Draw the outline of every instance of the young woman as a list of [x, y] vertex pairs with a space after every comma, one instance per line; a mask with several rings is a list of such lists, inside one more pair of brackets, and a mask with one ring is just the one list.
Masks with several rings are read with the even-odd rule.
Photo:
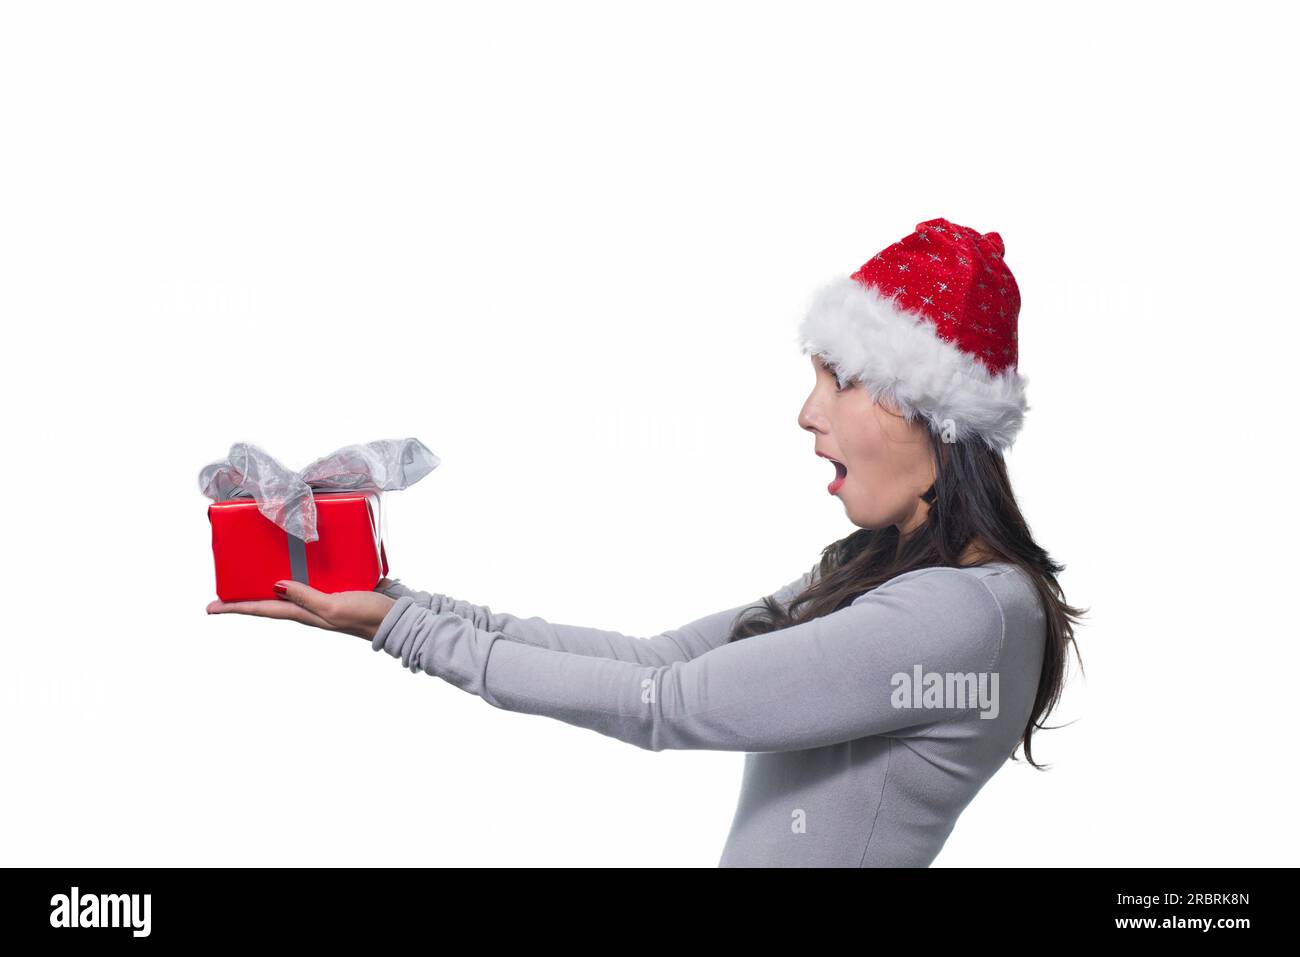
[[1012, 492], [1002, 454], [1022, 426], [1026, 381], [1017, 371], [1018, 288], [1004, 262], [1002, 239], [936, 218], [820, 290], [799, 329], [803, 352], [811, 357], [816, 380], [797, 420], [837, 472], [830, 486], [858, 530], [827, 547], [811, 570], [754, 604], [729, 608], [650, 638], [517, 616], [383, 579], [374, 592], [321, 593], [297, 581], [276, 586], [287, 601], [212, 604], [209, 611], [268, 615], [359, 635], [412, 669], [439, 677], [499, 708], [556, 718], [649, 749], [709, 749], [747, 752], [740, 797], [720, 862], [722, 866], [928, 866], [940, 851], [962, 810], [1020, 745], [1032, 765], [1031, 736], [1059, 700], [1074, 624], [1084, 612], [1067, 604], [1055, 577], [1062, 570], [1033, 539]]

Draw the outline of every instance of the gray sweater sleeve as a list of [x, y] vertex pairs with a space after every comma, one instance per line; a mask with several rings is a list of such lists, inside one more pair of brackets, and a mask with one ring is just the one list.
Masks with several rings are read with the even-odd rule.
[[[482, 631], [496, 633], [507, 639], [557, 651], [655, 665], [690, 660], [726, 642], [736, 618], [745, 610], [758, 604], [759, 600], [709, 614], [669, 631], [650, 637], [631, 636], [617, 631], [584, 626], [553, 623], [538, 616], [523, 617], [503, 612], [495, 612], [488, 606], [475, 604], [443, 594], [411, 590], [394, 580], [381, 591], [392, 598], [410, 597], [413, 603], [435, 614], [451, 614], [466, 620]], [[811, 570], [769, 596], [785, 607], [810, 583], [816, 569]]]
[[795, 626], [714, 647], [690, 659], [660, 663], [576, 654], [541, 645], [507, 640], [501, 631], [479, 627], [473, 620], [424, 607], [407, 595], [398, 599], [371, 640], [374, 651], [385, 650], [409, 669], [437, 676], [501, 709], [552, 717], [650, 750], [701, 749], [736, 751], [780, 751], [808, 749], [940, 720], [963, 719], [977, 712], [929, 704], [923, 709], [899, 705], [897, 677], [933, 672], [963, 675], [994, 670], [1004, 637], [1001, 607], [982, 581], [954, 569], [934, 567], [906, 573], [872, 590], [841, 610]]

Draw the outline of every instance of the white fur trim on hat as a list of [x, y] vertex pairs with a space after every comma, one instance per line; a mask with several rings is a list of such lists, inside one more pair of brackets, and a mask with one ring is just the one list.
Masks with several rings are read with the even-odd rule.
[[992, 448], [1009, 448], [1020, 429], [1028, 406], [1025, 393], [1028, 380], [1012, 366], [996, 376], [970, 354], [938, 336], [934, 322], [917, 311], [906, 310], [871, 286], [848, 277], [839, 277], [823, 285], [800, 324], [797, 340], [804, 355], [820, 355], [844, 382], [856, 379], [864, 384], [875, 401], [884, 396], [911, 420], [918, 414], [927, 418], [935, 431], [955, 441], [977, 434]]

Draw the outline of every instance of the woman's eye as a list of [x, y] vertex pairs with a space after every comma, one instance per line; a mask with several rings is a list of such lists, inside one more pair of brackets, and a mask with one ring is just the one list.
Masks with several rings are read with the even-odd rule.
[[836, 393], [843, 392], [851, 384], [847, 382], [842, 385], [838, 374], [827, 366], [822, 366], [823, 370], [830, 378], [834, 384]]

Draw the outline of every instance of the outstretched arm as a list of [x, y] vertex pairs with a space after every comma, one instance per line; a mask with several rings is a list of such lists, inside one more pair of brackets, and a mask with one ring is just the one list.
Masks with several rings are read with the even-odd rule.
[[736, 751], [780, 751], [812, 748], [957, 716], [966, 709], [906, 708], [895, 706], [895, 675], [912, 676], [917, 665], [927, 672], [982, 672], [995, 668], [1002, 639], [1002, 615], [995, 598], [979, 580], [953, 569], [935, 567], [900, 575], [837, 612], [788, 628], [718, 646], [693, 658], [660, 665], [570, 653], [527, 643], [498, 640], [507, 636], [455, 615], [434, 613], [405, 596], [397, 601], [373, 636], [372, 649], [386, 651], [411, 670], [435, 675], [501, 709], [548, 716], [652, 750], [701, 749]]
[[[498, 633], [510, 640], [556, 651], [654, 665], [690, 660], [725, 643], [736, 618], [746, 609], [758, 604], [761, 599], [704, 616], [672, 630], [650, 637], [631, 636], [617, 631], [583, 626], [552, 623], [538, 616], [520, 617], [438, 593], [414, 591], [393, 580], [377, 590], [393, 598], [410, 597], [412, 603], [434, 614], [450, 614], [468, 621], [481, 631]], [[779, 589], [770, 596], [785, 607], [810, 583], [815, 569]]]

